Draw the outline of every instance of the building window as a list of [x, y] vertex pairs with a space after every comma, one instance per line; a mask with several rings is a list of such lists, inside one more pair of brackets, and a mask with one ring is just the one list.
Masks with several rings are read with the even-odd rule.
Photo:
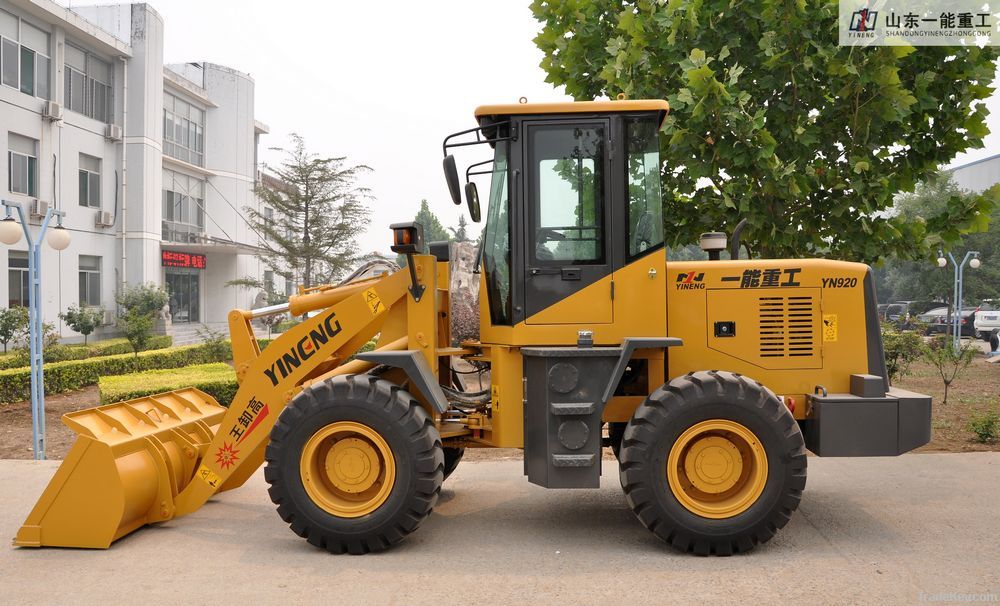
[[164, 153], [179, 160], [200, 166], [204, 166], [204, 129], [205, 111], [179, 98], [169, 94], [164, 94]]
[[8, 307], [18, 307], [16, 306], [28, 307], [29, 303], [29, 288], [28, 253], [21, 251], [8, 251], [8, 287], [9, 293]]
[[274, 209], [270, 207], [265, 206], [263, 212], [265, 220], [269, 223], [273, 222], [274, 216]]
[[68, 43], [65, 48], [64, 90], [64, 106], [69, 109], [105, 123], [111, 123], [113, 115], [112, 74], [111, 64]]
[[79, 159], [79, 205], [94, 208], [101, 208], [101, 160], [97, 158], [84, 154], [80, 154]]
[[50, 98], [49, 70], [50, 60], [48, 54], [50, 34], [5, 11], [0, 9], [0, 83], [16, 89], [26, 94], [46, 99]]
[[14, 133], [8, 133], [8, 140], [9, 149], [8, 156], [8, 190], [13, 193], [17, 193], [32, 196], [37, 196], [38, 183], [37, 150], [37, 141]]
[[163, 170], [163, 188], [162, 237], [167, 242], [196, 243], [201, 241], [201, 235], [205, 230], [204, 181], [174, 171]]
[[79, 302], [80, 306], [85, 306], [96, 307], [101, 305], [101, 257], [88, 255], [79, 255]]
[[264, 275], [263, 286], [265, 291], [269, 294], [274, 292], [274, 272], [271, 270], [265, 270]]

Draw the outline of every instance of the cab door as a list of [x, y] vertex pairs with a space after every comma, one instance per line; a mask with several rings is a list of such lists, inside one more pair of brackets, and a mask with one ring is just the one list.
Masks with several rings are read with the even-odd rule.
[[605, 324], [613, 322], [613, 298], [610, 201], [611, 197], [610, 121], [606, 119], [589, 119], [581, 121], [544, 121], [524, 123], [525, 193], [526, 221], [524, 290], [526, 324]]

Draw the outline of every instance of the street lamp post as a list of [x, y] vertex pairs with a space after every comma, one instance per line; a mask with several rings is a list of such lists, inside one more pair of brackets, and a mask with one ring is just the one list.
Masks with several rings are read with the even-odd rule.
[[[967, 263], [971, 268], [976, 269], [981, 266], [980, 255], [979, 251], [968, 251], [962, 261], [958, 263], [952, 253], [948, 251], [947, 255], [954, 267], [954, 282], [953, 289], [954, 314], [951, 320], [953, 339], [953, 346], [956, 352], [960, 350], [962, 301], [963, 291], [963, 280], [964, 268]], [[939, 250], [939, 255], [937, 261], [939, 267], [944, 268], [947, 264], [947, 260], [944, 256], [943, 252]]]
[[[5, 218], [0, 221], [0, 242], [9, 245], [17, 244], [23, 232], [28, 248], [29, 292], [29, 345], [31, 384], [31, 402], [34, 460], [45, 460], [45, 437], [43, 354], [40, 279], [41, 257], [41, 243], [48, 231], [48, 243], [54, 250], [64, 250], [70, 242], [69, 232], [61, 225], [66, 212], [50, 209], [46, 212], [39, 231], [37, 240], [33, 239], [21, 204], [0, 199], [0, 203], [5, 209]], [[47, 230], [52, 217], [57, 217], [57, 224], [51, 231]], [[16, 210], [20, 224], [13, 217], [13, 210]]]

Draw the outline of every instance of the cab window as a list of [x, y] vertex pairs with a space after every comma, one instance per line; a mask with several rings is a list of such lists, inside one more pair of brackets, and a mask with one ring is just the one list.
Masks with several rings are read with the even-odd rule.
[[529, 173], [535, 179], [530, 193], [534, 198], [531, 205], [534, 240], [531, 253], [535, 262], [557, 262], [561, 264], [600, 264], [605, 262], [604, 231], [604, 127], [595, 125], [586, 127], [576, 126], [546, 126], [530, 130], [531, 161], [535, 164]]
[[508, 142], [501, 142], [496, 144], [490, 192], [489, 205], [483, 245], [483, 268], [492, 325], [510, 325], [512, 317], [510, 254], [509, 185], [508, 176]]
[[658, 120], [653, 116], [637, 118], [626, 118], [625, 125], [627, 150], [626, 165], [626, 178], [628, 202], [628, 257], [632, 259], [663, 245], [663, 229], [662, 204], [660, 186], [660, 173], [661, 167], [659, 153]]

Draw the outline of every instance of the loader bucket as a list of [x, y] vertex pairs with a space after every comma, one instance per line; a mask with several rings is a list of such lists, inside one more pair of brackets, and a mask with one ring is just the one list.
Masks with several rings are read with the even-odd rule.
[[209, 395], [194, 387], [65, 414], [62, 421], [78, 434], [78, 438], [14, 539], [14, 545], [26, 547], [52, 546], [90, 548], [107, 548], [114, 541], [146, 524], [171, 519], [174, 513], [174, 498], [191, 480], [226, 411]]

